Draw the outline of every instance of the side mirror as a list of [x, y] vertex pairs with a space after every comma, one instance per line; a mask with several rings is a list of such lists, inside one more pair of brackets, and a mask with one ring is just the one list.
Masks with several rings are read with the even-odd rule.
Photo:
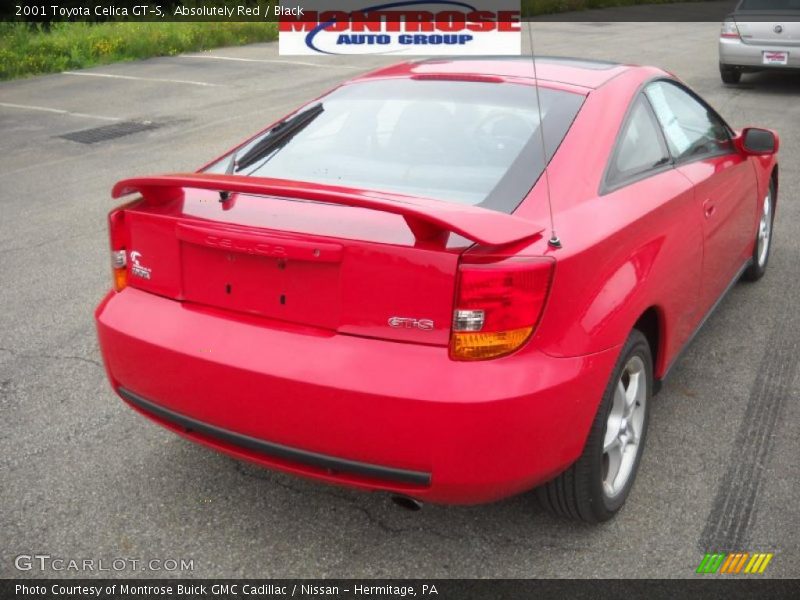
[[744, 129], [739, 136], [739, 146], [742, 152], [748, 155], [756, 156], [771, 155], [777, 153], [779, 146], [779, 139], [776, 133], [770, 130], [758, 128], [750, 127]]

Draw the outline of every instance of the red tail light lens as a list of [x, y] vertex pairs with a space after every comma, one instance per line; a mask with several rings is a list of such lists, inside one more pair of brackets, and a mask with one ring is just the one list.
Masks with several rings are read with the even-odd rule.
[[721, 28], [720, 37], [725, 38], [740, 38], [740, 33], [737, 25], [735, 21], [731, 20], [727, 20], [722, 23]]
[[520, 348], [530, 337], [539, 321], [549, 291], [555, 261], [548, 258], [512, 258], [493, 262], [465, 263], [460, 264], [449, 356], [456, 360], [482, 360], [506, 355]]

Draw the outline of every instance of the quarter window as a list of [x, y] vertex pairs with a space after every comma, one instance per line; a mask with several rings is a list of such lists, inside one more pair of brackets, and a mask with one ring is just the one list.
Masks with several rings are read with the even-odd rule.
[[651, 110], [643, 96], [639, 96], [635, 101], [622, 134], [609, 170], [609, 185], [619, 184], [631, 179], [637, 178], [647, 172], [666, 164], [670, 161], [668, 152], [664, 144], [663, 138]]
[[645, 91], [666, 137], [671, 154], [678, 160], [691, 160], [731, 152], [732, 144], [727, 127], [714, 112], [676, 84], [664, 81], [658, 81], [649, 85]]

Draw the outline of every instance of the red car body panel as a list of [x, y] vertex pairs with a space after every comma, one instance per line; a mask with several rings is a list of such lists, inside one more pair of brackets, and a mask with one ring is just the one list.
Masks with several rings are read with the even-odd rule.
[[[654, 68], [615, 66], [600, 70], [546, 60], [539, 69], [539, 85], [585, 95], [585, 102], [548, 167], [549, 195], [561, 248], [548, 246], [548, 190], [542, 177], [512, 215], [426, 199], [290, 181], [189, 174], [125, 180], [115, 188], [114, 196], [136, 191], [144, 197], [122, 211], [124, 242], [144, 259], [158, 257], [158, 266], [142, 263], [148, 278], [128, 278], [127, 288], [107, 295], [95, 312], [100, 345], [111, 384], [135, 409], [181, 435], [239, 458], [324, 481], [398, 493], [433, 502], [474, 503], [499, 499], [531, 488], [554, 477], [578, 458], [622, 345], [641, 316], [649, 313], [657, 324], [654, 374], [660, 379], [753, 252], [759, 208], [777, 164], [775, 157], [736, 153], [671, 168], [611, 191], [602, 190], [605, 171], [627, 109], [646, 81], [673, 76]], [[555, 267], [545, 307], [531, 338], [517, 352], [487, 361], [457, 361], [448, 355], [459, 261], [479, 257], [553, 257]], [[410, 62], [375, 71], [353, 81], [422, 77], [487, 78], [531, 86], [530, 65], [518, 60], [474, 60]], [[429, 331], [385, 325], [388, 316], [425, 316], [433, 323]], [[218, 190], [235, 192], [233, 200], [220, 204]], [[292, 203], [281, 198], [316, 200]]]
[[[607, 373], [616, 358], [615, 350], [576, 359], [551, 359], [529, 345], [504, 360], [465, 362], [448, 360], [446, 348], [322, 333], [318, 330], [270, 323], [265, 326], [261, 318], [234, 318], [222, 311], [176, 302], [129, 287], [118, 294], [109, 295], [98, 310], [98, 333], [113, 386], [126, 388], [179, 414], [248, 436], [333, 457], [431, 474], [431, 485], [418, 486], [321, 470], [269, 458], [195, 434], [192, 438], [265, 465], [333, 481], [408, 494], [430, 501], [455, 503], [489, 501], [520, 492], [553, 475], [581, 451], [585, 430], [593, 415], [589, 406], [605, 386]], [[577, 387], [587, 394], [575, 396], [570, 390]]]
[[[715, 302], [721, 292], [736, 273], [737, 263], [743, 262], [749, 256], [753, 235], [753, 223], [757, 218], [758, 204], [751, 199], [758, 197], [757, 182], [751, 160], [737, 154], [732, 154], [699, 161], [682, 166], [678, 170], [694, 184], [695, 194], [703, 215], [703, 269], [700, 305], [704, 314]], [[730, 259], [738, 256], [738, 260]]]

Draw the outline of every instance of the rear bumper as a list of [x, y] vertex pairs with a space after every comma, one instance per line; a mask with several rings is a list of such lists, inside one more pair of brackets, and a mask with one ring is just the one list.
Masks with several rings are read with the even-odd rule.
[[117, 391], [120, 396], [139, 411], [164, 424], [185, 434], [198, 436], [254, 452], [266, 458], [283, 460], [324, 470], [329, 473], [341, 473], [385, 481], [397, 484], [407, 484], [426, 487], [430, 485], [431, 479], [430, 473], [398, 469], [343, 459], [278, 444], [244, 435], [193, 419], [167, 409], [155, 403], [151, 402], [120, 386]]
[[426, 501], [467, 504], [490, 501], [522, 492], [555, 476], [578, 457], [619, 348], [585, 357], [556, 359], [530, 348], [498, 360], [470, 363], [450, 361], [446, 348], [385, 341], [306, 330], [188, 305], [127, 287], [122, 293], [109, 293], [95, 312], [100, 345], [113, 388], [133, 407], [155, 421], [188, 438], [231, 455], [277, 469], [334, 483], [404, 494]]
[[[752, 70], [771, 69], [800, 69], [800, 47], [794, 46], [765, 46], [753, 44], [746, 44], [738, 39], [719, 38], [719, 58], [722, 65], [745, 67]], [[788, 62], [787, 66], [763, 65], [763, 51], [788, 52]]]

